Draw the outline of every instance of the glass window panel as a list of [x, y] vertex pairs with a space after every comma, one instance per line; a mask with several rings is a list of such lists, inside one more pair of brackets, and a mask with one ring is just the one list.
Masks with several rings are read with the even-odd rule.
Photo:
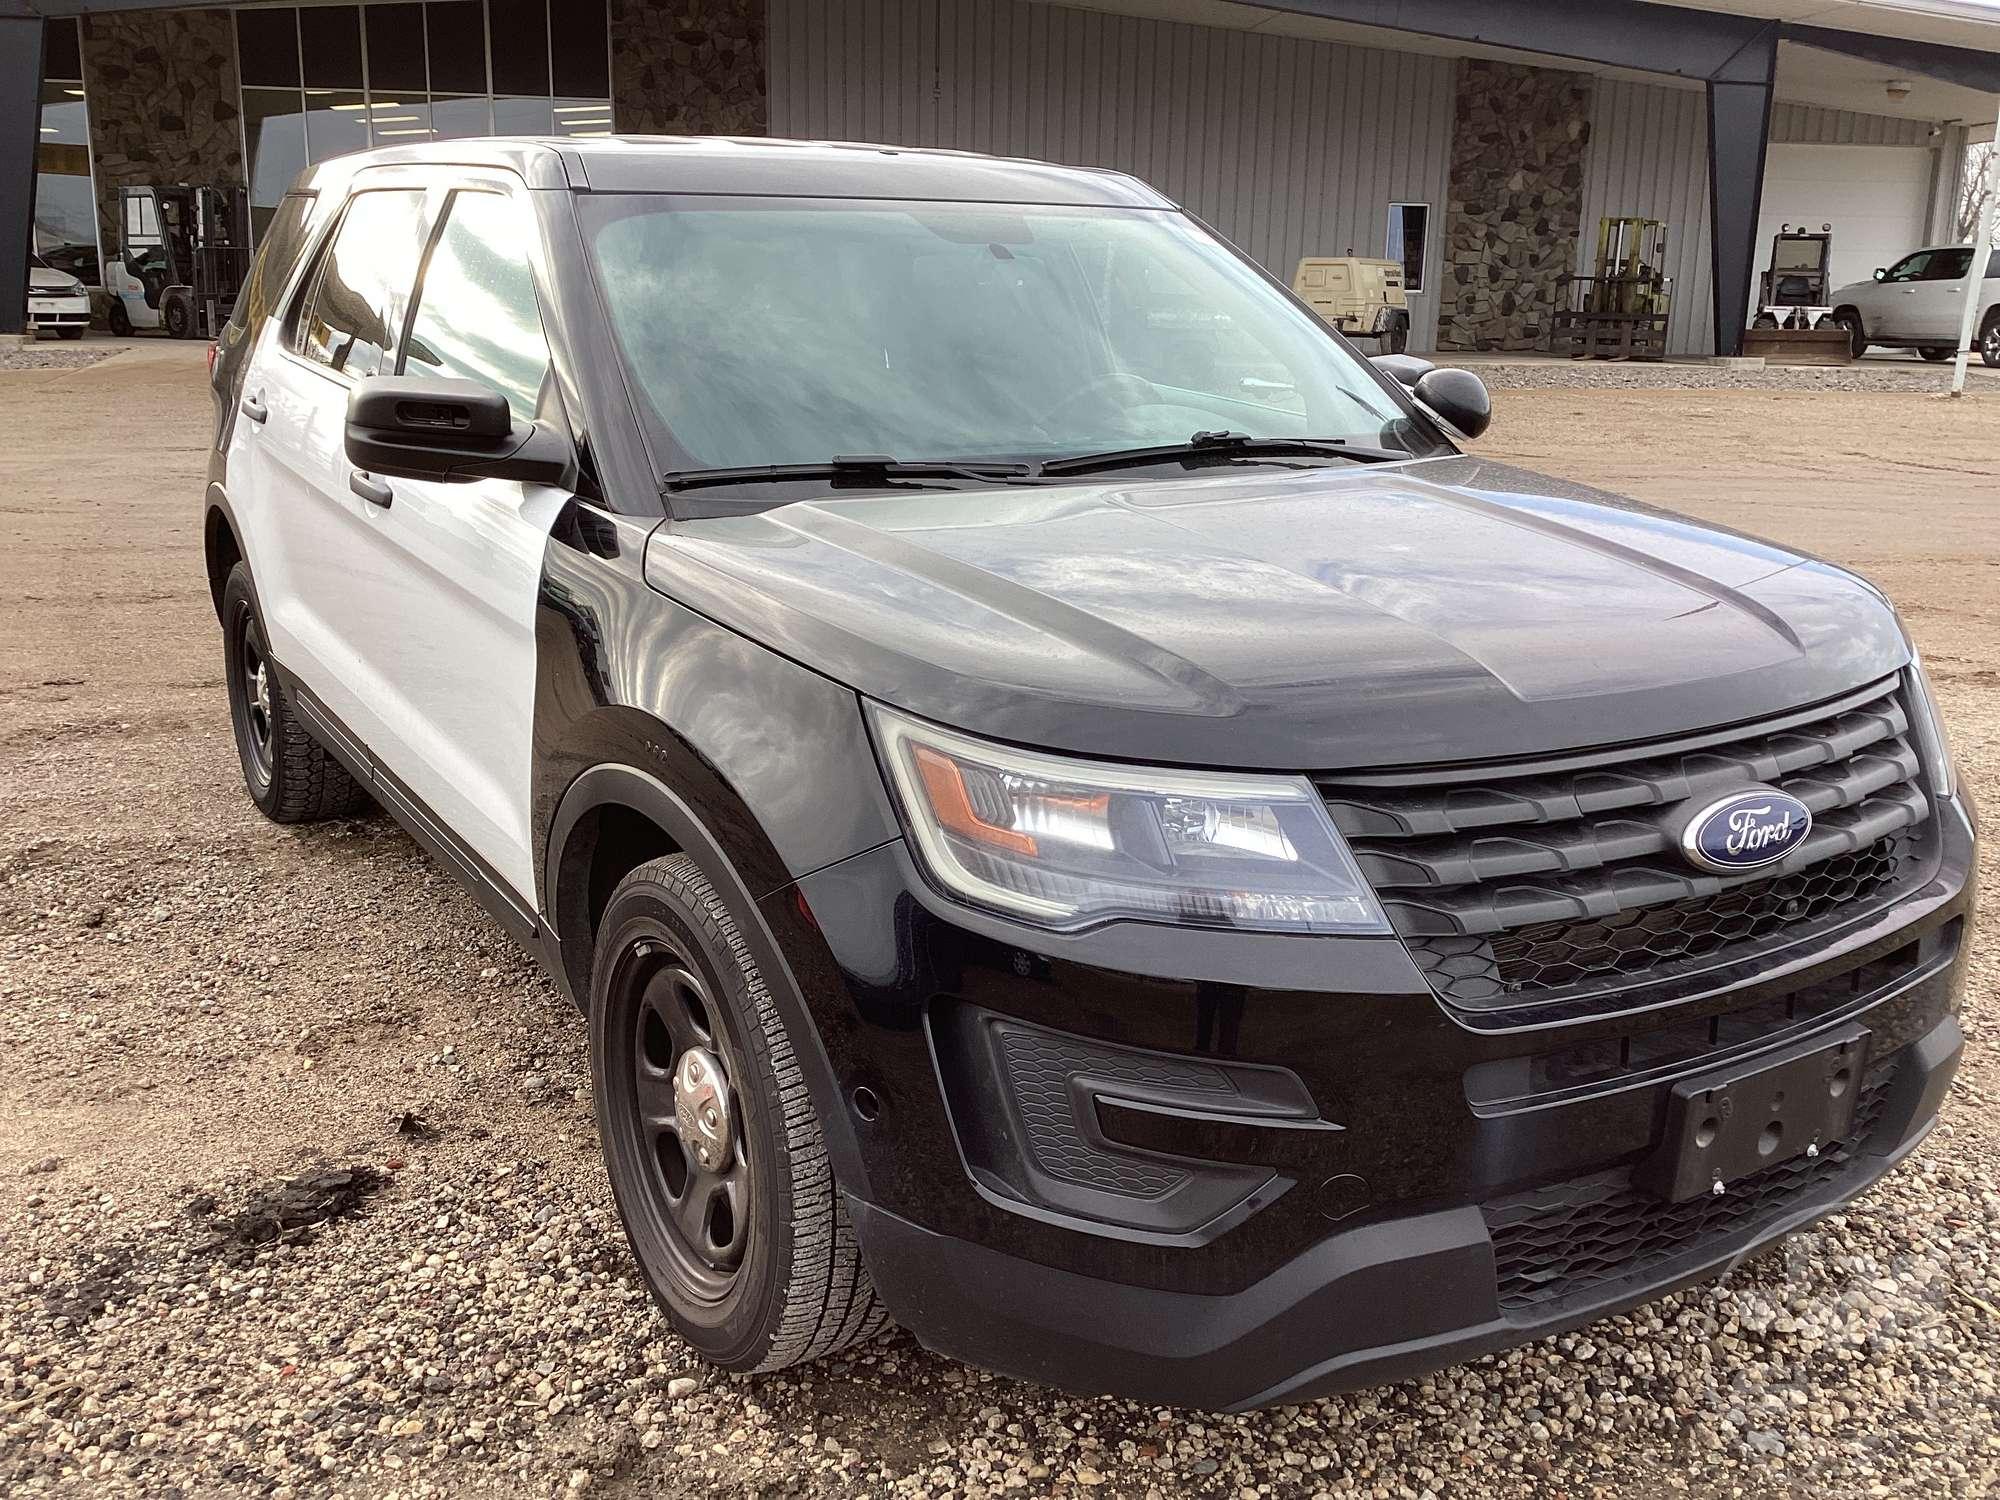
[[431, 116], [429, 102], [421, 97], [400, 96], [394, 100], [386, 101], [379, 98], [371, 100], [370, 119], [373, 142], [377, 145], [409, 144], [429, 139], [431, 135]]
[[298, 348], [306, 357], [352, 376], [365, 377], [393, 367], [393, 350], [415, 276], [424, 236], [422, 190], [379, 190], [359, 193], [351, 201], [319, 273], [319, 280], [298, 331]]
[[301, 92], [295, 89], [244, 88], [241, 92], [253, 209], [273, 209], [307, 161], [304, 115]]
[[563, 0], [552, 13], [551, 37], [553, 93], [586, 97], [609, 95], [607, 25], [604, 0]]
[[370, 91], [378, 94], [388, 91], [401, 91], [420, 95], [429, 92], [425, 66], [425, 39], [423, 9], [419, 4], [370, 5], [364, 11]]
[[403, 361], [404, 375], [477, 380], [505, 395], [518, 420], [533, 421], [550, 359], [530, 271], [521, 248], [526, 230], [518, 207], [502, 194], [461, 191], [454, 195], [444, 229], [431, 255]]
[[564, 97], [553, 100], [554, 130], [558, 135], [606, 135], [612, 128], [612, 113], [610, 100]]
[[300, 9], [299, 21], [304, 77], [306, 88], [360, 89], [364, 86], [359, 6], [311, 6]]
[[489, 0], [489, 19], [492, 66], [492, 87], [497, 94], [546, 97], [551, 91], [548, 42], [549, 36], [545, 0]]
[[1428, 204], [1395, 203], [1390, 206], [1385, 258], [1400, 262], [1404, 270], [1404, 285], [1407, 292], [1422, 292], [1427, 246], [1428, 222]]
[[[81, 85], [56, 82], [42, 86], [36, 165], [33, 248], [49, 265], [95, 286], [101, 279], [97, 245], [96, 215], [89, 162], [87, 113]], [[51, 23], [51, 31], [61, 29], [62, 23]]]
[[273, 8], [247, 8], [236, 11], [240, 80], [245, 86], [298, 87], [301, 81], [296, 9], [288, 6]]
[[80, 80], [82, 75], [77, 21], [70, 19], [51, 19], [45, 23], [44, 59], [43, 66], [45, 79]]
[[309, 88], [305, 91], [307, 152], [310, 161], [318, 162], [340, 154], [367, 148], [370, 143], [364, 96], [361, 92]]
[[431, 103], [431, 124], [434, 138], [445, 139], [489, 135], [492, 129], [489, 101], [483, 96], [463, 97], [433, 96]]
[[434, 93], [485, 93], [488, 87], [485, 54], [484, 18], [479, 0], [448, 0], [447, 4], [434, 1], [425, 7], [429, 65], [429, 86]]
[[521, 135], [546, 136], [552, 132], [551, 101], [547, 98], [514, 98], [500, 97], [493, 101], [494, 133], [498, 135]]

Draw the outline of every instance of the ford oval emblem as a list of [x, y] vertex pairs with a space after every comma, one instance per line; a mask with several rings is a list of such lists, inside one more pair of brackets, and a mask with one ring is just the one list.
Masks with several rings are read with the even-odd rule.
[[1799, 799], [1770, 787], [1728, 795], [1703, 807], [1683, 827], [1680, 847], [1688, 860], [1699, 868], [1722, 874], [1740, 873], [1775, 863], [1800, 846], [1811, 830], [1812, 813]]

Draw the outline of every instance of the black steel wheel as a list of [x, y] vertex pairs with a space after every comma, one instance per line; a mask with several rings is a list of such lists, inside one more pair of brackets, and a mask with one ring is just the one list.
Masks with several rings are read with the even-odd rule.
[[294, 712], [272, 661], [262, 618], [247, 567], [241, 561], [233, 567], [224, 587], [222, 606], [226, 682], [234, 734], [247, 792], [263, 814], [280, 823], [297, 823], [355, 814], [371, 806], [367, 794], [307, 731]]
[[1983, 363], [1990, 368], [2000, 368], [2000, 307], [1987, 313], [1980, 331], [1978, 346]]
[[596, 1110], [608, 1169], [622, 1220], [647, 1285], [682, 1336], [710, 1361], [737, 1371], [769, 1370], [825, 1355], [871, 1336], [887, 1324], [840, 1206], [815, 1112], [786, 1027], [731, 913], [693, 859], [675, 854], [639, 867], [618, 884], [600, 919], [591, 998], [591, 1053]]

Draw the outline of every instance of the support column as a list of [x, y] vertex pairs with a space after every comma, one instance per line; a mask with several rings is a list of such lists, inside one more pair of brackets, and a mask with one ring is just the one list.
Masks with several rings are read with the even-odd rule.
[[33, 214], [43, 58], [44, 22], [37, 16], [0, 16], [0, 335], [17, 335], [25, 331], [28, 260], [33, 238]]
[[1712, 292], [1716, 354], [1732, 356], [1741, 354], [1757, 251], [1756, 241], [1766, 163], [1776, 57], [1777, 30], [1774, 24], [1746, 43], [1707, 83]]

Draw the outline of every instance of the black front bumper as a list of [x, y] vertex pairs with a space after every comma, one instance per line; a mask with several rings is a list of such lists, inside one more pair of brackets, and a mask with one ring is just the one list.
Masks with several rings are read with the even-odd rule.
[[[836, 1163], [849, 1214], [877, 1288], [897, 1319], [927, 1346], [982, 1367], [1060, 1387], [1214, 1410], [1251, 1408], [1409, 1376], [1590, 1321], [1706, 1277], [1853, 1198], [1909, 1152], [1933, 1124], [1962, 1047], [1956, 1017], [1974, 894], [1974, 826], [1963, 807], [1946, 807], [1931, 871], [1915, 889], [1831, 932], [1643, 992], [1628, 1007], [1500, 1023], [1446, 1007], [1395, 940], [1276, 937], [1119, 924], [1075, 937], [1034, 932], [955, 906], [928, 889], [899, 843], [856, 856], [767, 897], [760, 906], [796, 970], [840, 1094], [874, 1096]], [[1807, 1049], [1860, 1026], [1869, 1036], [1866, 1082], [1849, 1137], [1811, 1162], [1791, 1156], [1708, 1202], [1669, 1204], [1635, 1188], [1632, 1174], [1660, 1148], [1675, 1085]]]
[[1236, 1411], [1309, 1400], [1333, 1392], [1405, 1379], [1604, 1317], [1724, 1272], [1748, 1255], [1850, 1201], [1908, 1154], [1929, 1131], [1959, 1059], [1963, 1038], [1949, 1017], [1892, 1061], [1888, 1105], [1870, 1139], [1844, 1170], [1734, 1232], [1701, 1239], [1684, 1253], [1658, 1258], [1636, 1274], [1605, 1279], [1584, 1294], [1513, 1313], [1499, 1303], [1494, 1236], [1480, 1207], [1464, 1206], [1390, 1219], [1331, 1236], [1239, 1293], [1215, 1296], [1117, 1284], [1034, 1263], [921, 1227], [849, 1195], [846, 1204], [872, 1275], [895, 1316], [927, 1345], [993, 1371], [1073, 1390], [1107, 1392], [1151, 1403]]

